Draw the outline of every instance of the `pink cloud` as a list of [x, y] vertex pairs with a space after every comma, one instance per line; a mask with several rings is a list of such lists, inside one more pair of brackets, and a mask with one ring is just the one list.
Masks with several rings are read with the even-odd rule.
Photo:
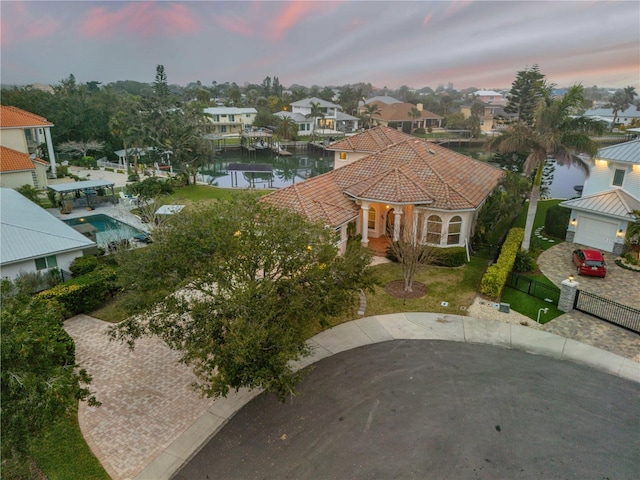
[[[37, 10], [33, 15], [29, 10], [28, 5], [24, 2], [12, 2], [3, 6], [4, 14], [0, 22], [0, 36], [2, 45], [6, 46], [18, 42], [25, 42], [42, 38], [49, 36], [57, 31], [61, 25], [59, 21], [46, 17], [36, 18]], [[7, 8], [13, 8], [13, 12], [7, 12]], [[10, 21], [6, 19], [10, 17]]]
[[82, 33], [89, 37], [104, 37], [109, 38], [124, 32], [150, 37], [158, 35], [169, 35], [177, 33], [189, 33], [198, 29], [198, 23], [188, 7], [183, 4], [176, 4], [148, 2], [128, 3], [116, 10], [111, 10], [107, 7], [98, 7], [91, 10], [85, 17], [80, 28]]
[[433, 15], [431, 14], [428, 15], [427, 14], [423, 20], [423, 25], [426, 26], [431, 20]]
[[282, 39], [289, 30], [308, 18], [313, 14], [317, 12], [326, 13], [335, 9], [339, 2], [299, 2], [295, 1], [287, 3], [285, 7], [276, 15], [275, 20], [271, 23], [270, 27], [269, 37], [274, 40]]
[[220, 17], [218, 21], [222, 26], [222, 27], [231, 32], [236, 33], [247, 36], [253, 36], [255, 31], [250, 25], [246, 19], [235, 16], [233, 17], [228, 16], [224, 17]]

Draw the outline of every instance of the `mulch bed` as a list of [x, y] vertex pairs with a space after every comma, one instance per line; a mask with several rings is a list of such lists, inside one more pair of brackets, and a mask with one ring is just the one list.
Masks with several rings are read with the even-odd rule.
[[397, 280], [388, 283], [384, 289], [388, 294], [393, 296], [397, 298], [408, 299], [414, 299], [419, 298], [425, 296], [428, 290], [427, 286], [421, 282], [413, 281], [412, 284], [412, 290], [414, 291], [409, 292], [405, 291], [404, 286], [405, 285], [404, 280]]

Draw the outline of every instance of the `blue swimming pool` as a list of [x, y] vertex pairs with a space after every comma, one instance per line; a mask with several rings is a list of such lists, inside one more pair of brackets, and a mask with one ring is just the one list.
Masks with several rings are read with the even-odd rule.
[[90, 224], [96, 228], [96, 242], [100, 245], [106, 245], [110, 242], [115, 242], [126, 239], [131, 239], [135, 235], [143, 233], [139, 230], [129, 225], [107, 215], [101, 214], [95, 214], [77, 218], [62, 220], [67, 224], [71, 226]]

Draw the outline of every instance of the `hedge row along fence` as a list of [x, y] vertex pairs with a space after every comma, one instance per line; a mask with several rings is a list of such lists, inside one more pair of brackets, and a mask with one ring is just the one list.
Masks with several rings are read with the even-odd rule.
[[506, 282], [508, 276], [514, 265], [517, 253], [520, 249], [524, 236], [524, 228], [513, 228], [507, 236], [497, 261], [489, 267], [482, 278], [480, 289], [481, 293], [489, 297], [498, 300]]
[[87, 274], [56, 286], [50, 289], [40, 292], [38, 296], [47, 300], [55, 301], [62, 307], [64, 316], [67, 318], [82, 313], [87, 313], [101, 306], [107, 297], [113, 294], [117, 289], [115, 269], [109, 268], [101, 268], [93, 271]]

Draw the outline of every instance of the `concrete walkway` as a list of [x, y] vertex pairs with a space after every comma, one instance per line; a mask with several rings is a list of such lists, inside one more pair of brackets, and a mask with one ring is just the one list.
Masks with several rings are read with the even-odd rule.
[[[155, 338], [141, 340], [133, 353], [126, 346], [109, 341], [105, 334], [109, 324], [81, 314], [65, 322], [65, 328], [75, 340], [77, 360], [94, 378], [92, 386], [103, 405], [96, 409], [82, 404], [79, 412], [80, 426], [86, 441], [113, 479], [169, 479], [243, 406], [258, 395], [260, 391], [240, 391], [218, 400], [202, 399], [189, 387], [195, 378], [188, 368], [178, 363], [178, 356]], [[519, 325], [461, 316], [430, 313], [401, 313], [365, 318], [346, 323], [317, 335], [310, 340], [315, 353], [297, 364], [301, 368], [340, 352], [366, 345], [398, 339], [439, 340], [491, 345], [520, 350], [586, 365], [612, 375], [640, 383], [640, 366], [630, 359], [550, 333]]]

